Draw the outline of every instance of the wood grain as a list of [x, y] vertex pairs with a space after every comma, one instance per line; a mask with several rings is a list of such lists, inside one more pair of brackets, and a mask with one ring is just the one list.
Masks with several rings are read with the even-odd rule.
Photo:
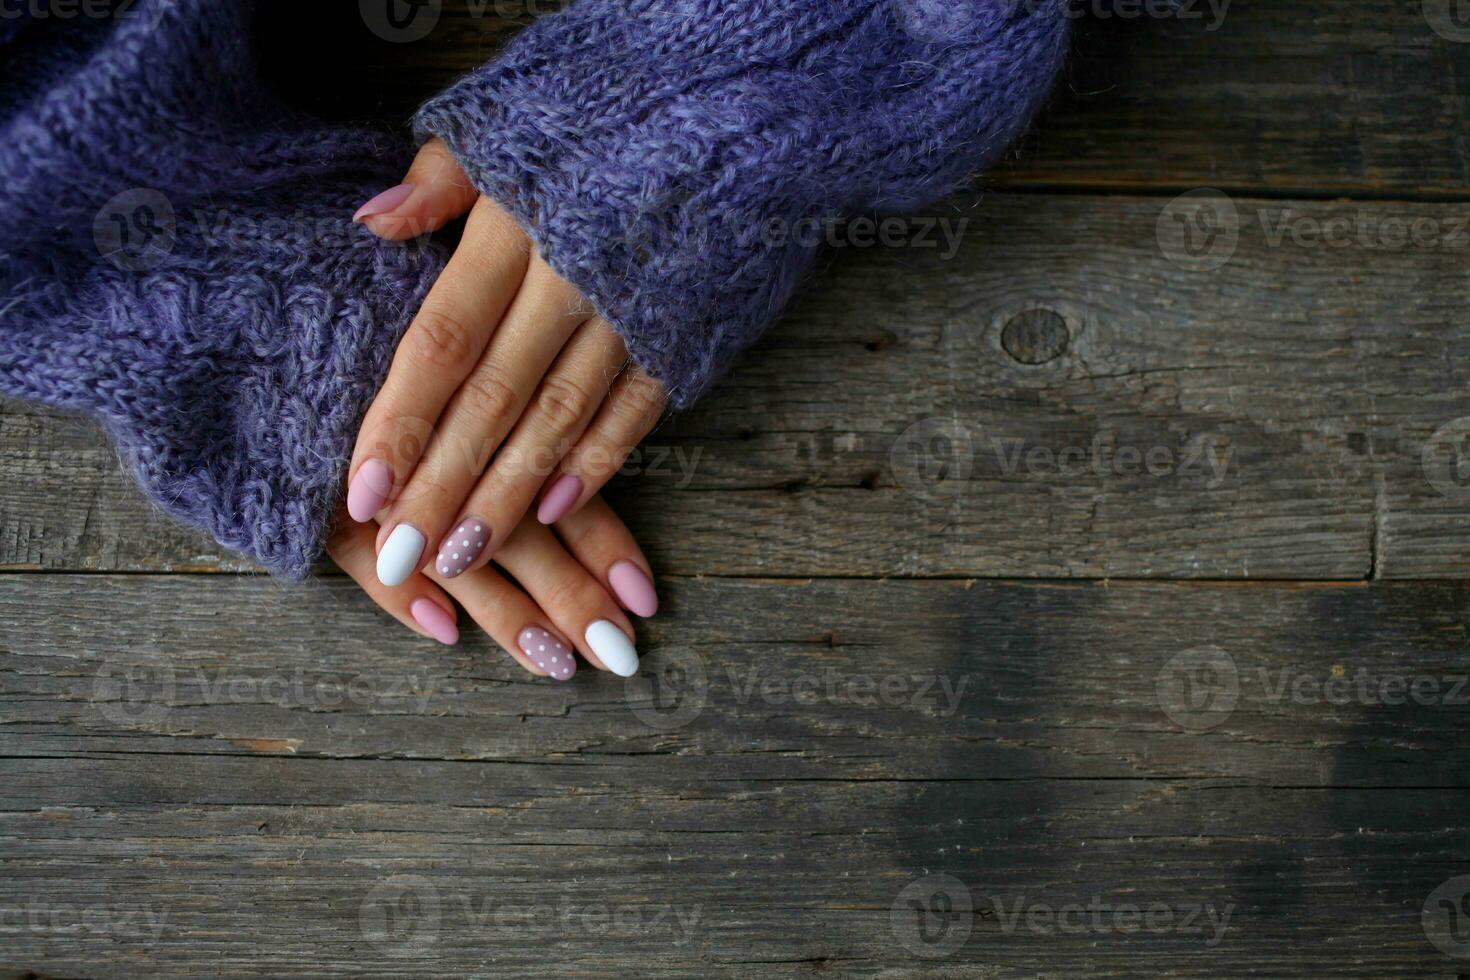
[[[1244, 192], [1465, 199], [1470, 170], [1465, 134], [1470, 100], [1470, 28], [1455, 34], [1459, 43], [1436, 32], [1426, 11], [1440, 19], [1452, 10], [1454, 0], [1340, 0], [1320, 8], [1258, 0], [1188, 0], [1171, 16], [1150, 15], [1162, 4], [1082, 0], [1071, 61], [1048, 112], [992, 180], [1010, 186], [1138, 191], [1209, 186]], [[369, 119], [402, 127], [418, 103], [494, 55], [516, 31], [540, 14], [566, 6], [561, 0], [445, 0], [433, 31], [417, 43], [390, 43], [370, 33], [351, 5], [292, 5], [289, 29], [279, 19], [279, 7], [264, 5], [259, 33], [284, 91], [310, 109], [339, 118]]]
[[[678, 580], [667, 585], [669, 614], [644, 629], [645, 676], [629, 683], [590, 674], [567, 686], [531, 681], [482, 639], [448, 652], [387, 623], [343, 580], [287, 595], [259, 577], [0, 577], [1, 907], [11, 928], [0, 960], [47, 975], [106, 975], [115, 971], [438, 975], [488, 971], [535, 975], [912, 974], [927, 947], [890, 910], [911, 881], [952, 874], [975, 901], [968, 941], [932, 963], [954, 976], [1418, 976], [1449, 967], [1420, 928], [1420, 907], [1441, 881], [1466, 872], [1469, 692], [1462, 653], [1470, 594], [1463, 585], [1326, 586]], [[1074, 932], [1009, 918], [1022, 908], [1163, 903], [1176, 915], [1231, 916], [1223, 931], [1118, 930], [1111, 914]], [[1201, 650], [1238, 679], [1238, 694], [1206, 675], [1202, 715], [1165, 683], [1193, 670]], [[30, 905], [94, 923], [98, 933], [61, 934], [16, 912]], [[1391, 678], [1434, 694], [1375, 704]]]
[[[712, 399], [654, 434], [613, 496], [662, 573], [740, 576], [972, 576], [1358, 579], [1463, 575], [1470, 546], [1470, 500], [1452, 465], [1470, 446], [1440, 429], [1470, 415], [1470, 341], [1461, 298], [1470, 290], [1470, 205], [1235, 200], [1238, 245], [1217, 270], [1179, 250], [1174, 214], [1192, 215], [1198, 201], [992, 194], [968, 211], [939, 214], [962, 233], [956, 250], [920, 246], [921, 222], [903, 249], [840, 249], [796, 310], [744, 360]], [[0, 505], [0, 563], [13, 567], [152, 571], [242, 567], [207, 541], [172, 529], [128, 488], [110, 451], [81, 424], [10, 404], [0, 413], [0, 465], [8, 489]], [[1041, 354], [1007, 350], [1006, 329], [1038, 320], [1066, 328]], [[1416, 229], [1433, 245], [1395, 247], [1397, 229]], [[1335, 246], [1311, 233], [1335, 227]]]
[[[958, 246], [836, 249], [813, 288], [705, 405], [658, 430], [611, 495], [660, 573], [661, 616], [640, 628], [644, 671], [627, 683], [585, 669], [570, 686], [533, 681], [473, 629], [454, 650], [413, 638], [337, 574], [286, 590], [236, 557], [149, 507], [90, 421], [0, 401], [0, 977], [176, 975], [471, 976], [1416, 977], [1464, 974], [1470, 945], [1432, 935], [1470, 866], [1466, 584], [1470, 547], [1470, 248], [1466, 127], [1470, 50], [1430, 28], [1449, 0], [1340, 0], [1330, 5], [1234, 0], [1223, 15], [1083, 19], [1066, 79], [1035, 130], [988, 179], [999, 192], [937, 208]], [[402, 130], [413, 107], [562, 0], [448, 1], [426, 40], [396, 45], [374, 35], [350, 5], [261, 3], [257, 39], [273, 82], [304, 109]]]

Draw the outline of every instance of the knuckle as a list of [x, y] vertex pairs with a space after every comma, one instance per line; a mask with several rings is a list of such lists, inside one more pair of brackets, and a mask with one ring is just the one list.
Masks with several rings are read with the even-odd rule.
[[615, 402], [615, 411], [620, 412], [623, 418], [633, 421], [642, 422], [656, 421], [662, 414], [666, 406], [667, 398], [662, 385], [640, 371], [637, 375], [624, 386]]
[[503, 421], [511, 419], [515, 415], [520, 399], [517, 392], [498, 372], [484, 370], [475, 372], [465, 381], [460, 393], [465, 408], [479, 418], [490, 421]]
[[547, 607], [567, 611], [579, 611], [585, 606], [591, 607], [595, 598], [590, 589], [596, 585], [589, 579], [585, 579], [575, 575], [562, 575], [548, 583], [545, 589], [545, 599]]
[[438, 370], [446, 370], [462, 367], [476, 352], [473, 335], [461, 318], [439, 308], [427, 308], [421, 311], [413, 326], [413, 354], [417, 361], [427, 367]]
[[592, 399], [589, 393], [576, 383], [562, 376], [552, 376], [547, 378], [537, 396], [536, 405], [537, 412], [549, 422], [555, 429], [564, 431], [574, 428], [589, 412], [592, 406]]

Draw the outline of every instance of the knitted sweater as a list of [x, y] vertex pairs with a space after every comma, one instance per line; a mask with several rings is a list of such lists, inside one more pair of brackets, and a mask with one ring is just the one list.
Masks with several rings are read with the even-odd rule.
[[[32, 0], [0, 23], [0, 392], [94, 414], [152, 501], [286, 578], [301, 578], [319, 557], [362, 414], [385, 374], [395, 345], [454, 244], [439, 237], [392, 245], [349, 223], [355, 206], [401, 178], [412, 150], [376, 133], [326, 126], [285, 110], [256, 75], [249, 38], [252, 4], [246, 0], [137, 0], [117, 3], [114, 17], [76, 16], [77, 4]], [[1050, 0], [581, 0], [525, 30], [502, 56], [427, 103], [414, 119], [419, 137], [442, 136], [480, 189], [513, 212], [556, 270], [583, 291], [626, 340], [632, 358], [666, 385], [677, 407], [691, 405], [780, 311], [813, 261], [815, 245], [771, 237], [770, 228], [920, 206], [962, 186], [1018, 133], [1047, 91], [1066, 47], [1067, 17]]]

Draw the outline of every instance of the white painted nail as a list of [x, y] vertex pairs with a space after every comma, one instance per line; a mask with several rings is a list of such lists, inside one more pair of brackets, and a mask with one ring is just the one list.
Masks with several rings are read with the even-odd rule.
[[591, 624], [585, 631], [585, 640], [592, 651], [609, 670], [622, 677], [631, 677], [638, 671], [639, 660], [635, 647], [623, 631], [610, 621], [601, 620]]
[[426, 542], [424, 535], [410, 525], [400, 524], [390, 534], [378, 555], [376, 570], [377, 577], [383, 585], [392, 587], [402, 584], [419, 567]]

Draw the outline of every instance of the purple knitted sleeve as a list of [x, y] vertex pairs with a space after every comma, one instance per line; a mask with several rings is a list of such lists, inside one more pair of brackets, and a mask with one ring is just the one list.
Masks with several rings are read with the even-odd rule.
[[784, 307], [814, 259], [815, 248], [788, 230], [872, 211], [898, 212], [923, 206], [965, 185], [1019, 133], [1049, 90], [1066, 50], [1068, 19], [1059, 0], [583, 0], [542, 19], [517, 37], [500, 58], [469, 75], [423, 106], [415, 119], [419, 138], [442, 137], [479, 189], [515, 215], [556, 271], [583, 292], [622, 335], [634, 360], [668, 388], [675, 408], [694, 403]]

